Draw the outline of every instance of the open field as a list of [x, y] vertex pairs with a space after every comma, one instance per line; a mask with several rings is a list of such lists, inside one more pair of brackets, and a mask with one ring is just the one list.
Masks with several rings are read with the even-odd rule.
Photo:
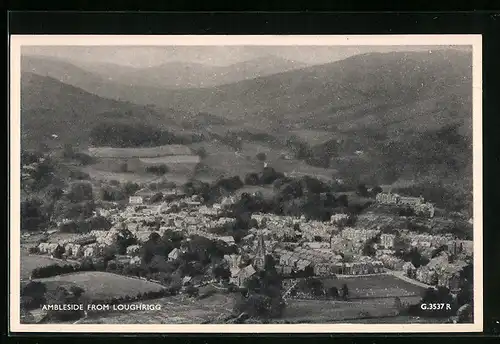
[[298, 137], [307, 143], [311, 146], [321, 144], [332, 139], [337, 138], [338, 135], [332, 132], [319, 130], [313, 130], [303, 129], [301, 130], [295, 130], [290, 132], [290, 135], [294, 135]]
[[238, 175], [243, 178], [247, 173], [254, 172], [260, 172], [264, 166], [263, 162], [257, 160], [256, 155], [259, 153], [265, 153], [268, 166], [273, 168], [277, 171], [295, 176], [310, 175], [325, 180], [331, 180], [333, 175], [337, 174], [337, 170], [330, 168], [329, 169], [311, 166], [302, 161], [292, 159], [287, 161], [281, 157], [281, 151], [263, 144], [252, 142], [244, 142], [241, 149], [238, 153], [232, 148], [219, 142], [203, 142], [190, 145], [193, 150], [202, 147], [207, 151], [207, 156], [201, 161], [203, 165], [207, 167], [206, 172], [201, 172], [197, 174], [197, 178], [209, 181], [214, 180], [221, 175], [230, 176]]
[[38, 256], [31, 256], [23, 253], [21, 254], [20, 267], [21, 280], [29, 279], [31, 272], [36, 268], [56, 264], [64, 265], [64, 263], [59, 260], [37, 255]]
[[91, 271], [93, 272], [82, 272], [62, 275], [46, 278], [36, 280], [45, 283], [49, 290], [54, 290], [59, 286], [69, 287], [75, 285], [82, 287], [85, 291], [84, 295], [92, 299], [103, 299], [128, 295], [133, 296], [137, 295], [139, 292], [158, 291], [163, 289], [163, 287], [155, 283], [133, 278], [105, 272]]
[[140, 161], [146, 164], [168, 164], [166, 165], [173, 164], [195, 164], [199, 162], [200, 161], [200, 157], [196, 155], [175, 155], [171, 156], [165, 156], [150, 158], [139, 158]]
[[376, 317], [393, 316], [397, 315], [397, 310], [394, 306], [394, 299], [370, 299], [372, 300], [354, 301], [350, 301], [346, 302], [342, 301], [306, 300], [288, 300], [282, 319], [285, 320], [295, 322], [321, 323], [367, 317]]
[[142, 148], [123, 148], [101, 147], [90, 147], [88, 150], [89, 155], [99, 158], [129, 158], [138, 157], [149, 158], [165, 156], [180, 155], [192, 155], [191, 150], [187, 146], [181, 145], [166, 145], [162, 146]]
[[330, 287], [334, 286], [340, 289], [344, 283], [346, 284], [349, 290], [349, 296], [351, 299], [362, 298], [371, 298], [404, 297], [415, 296], [419, 297], [424, 290], [423, 288], [409, 283], [390, 275], [374, 275], [372, 276], [355, 277], [332, 279], [324, 279], [323, 282], [325, 287]]
[[161, 310], [137, 311], [109, 313], [96, 317], [90, 317], [80, 323], [94, 324], [98, 323], [103, 324], [198, 324], [216, 319], [221, 319], [228, 315], [232, 312], [234, 300], [232, 294], [215, 294], [211, 296], [201, 300], [194, 298], [189, 298], [182, 296], [177, 296], [169, 297], [143, 302], [143, 304], [150, 304], [161, 305]]

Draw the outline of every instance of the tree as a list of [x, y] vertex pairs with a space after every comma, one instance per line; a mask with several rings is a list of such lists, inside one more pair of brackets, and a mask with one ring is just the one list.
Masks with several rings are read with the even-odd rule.
[[339, 292], [337, 287], [333, 286], [334, 287], [330, 287], [328, 291], [329, 296], [333, 297], [335, 299], [339, 298]]
[[311, 290], [312, 294], [316, 296], [320, 296], [324, 295], [324, 286], [322, 281], [316, 278], [311, 278], [307, 279], [307, 285], [310, 290]]
[[121, 163], [119, 169], [120, 172], [124, 173], [128, 172], [128, 165], [125, 161], [124, 163]]
[[[81, 303], [80, 300], [81, 293], [79, 297], [77, 297], [72, 293], [60, 285], [55, 292], [48, 301], [49, 304], [61, 305], [68, 304], [77, 304]], [[60, 311], [62, 310], [52, 311], [47, 312], [49, 317], [61, 321], [66, 321], [79, 319], [83, 315], [83, 311], [76, 310]]]
[[41, 282], [31, 281], [21, 288], [21, 297], [24, 301], [25, 309], [35, 309], [43, 305], [46, 301], [45, 294], [47, 290], [46, 285]]
[[169, 171], [168, 166], [164, 164], [162, 164], [158, 165], [150, 166], [146, 167], [146, 172], [155, 174], [160, 176], [165, 174]]
[[261, 152], [257, 153], [256, 157], [258, 160], [264, 162], [262, 161], [266, 161], [267, 156], [266, 155], [264, 152]]
[[45, 214], [43, 210], [43, 205], [42, 201], [36, 198], [30, 198], [26, 200], [21, 202], [21, 229], [24, 230], [35, 231], [40, 229], [47, 223], [48, 219], [48, 214]]
[[190, 297], [194, 297], [199, 295], [199, 289], [191, 285], [186, 287], [186, 294]]
[[127, 182], [123, 187], [124, 191], [127, 196], [130, 196], [140, 189], [140, 186], [136, 183], [131, 182]]
[[162, 201], [163, 197], [163, 193], [159, 192], [155, 194], [151, 197], [150, 202], [151, 203], [157, 203]]
[[347, 284], [343, 284], [341, 291], [342, 298], [346, 301], [349, 295], [349, 290], [347, 286]]
[[106, 217], [100, 216], [96, 216], [91, 218], [90, 218], [89, 222], [91, 230], [102, 230], [106, 231], [112, 228], [112, 224]]
[[357, 186], [356, 193], [359, 195], [364, 197], [368, 196], [368, 192], [367, 188], [365, 184], [360, 184]]
[[78, 286], [72, 286], [70, 287], [70, 291], [76, 298], [80, 298], [85, 291], [84, 289]]
[[89, 182], [75, 182], [70, 186], [70, 190], [68, 194], [68, 198], [73, 202], [79, 202], [91, 200], [93, 199], [93, 191], [92, 184]]
[[72, 145], [67, 143], [68, 144], [64, 144], [63, 151], [63, 157], [67, 159], [71, 159], [74, 157], [74, 153], [75, 153]]
[[371, 191], [372, 195], [375, 196], [380, 193], [383, 192], [382, 188], [379, 186], [374, 186]]
[[375, 256], [376, 252], [376, 251], [372, 244], [368, 243], [366, 243], [363, 247], [363, 255], [368, 256]]
[[248, 173], [245, 175], [244, 182], [247, 185], [258, 185], [259, 183], [259, 177], [257, 173]]
[[196, 150], [195, 149], [195, 154], [199, 156], [202, 160], [203, 159], [207, 156], [207, 152], [205, 148], [203, 147], [201, 147]]
[[228, 280], [231, 275], [230, 271], [227, 265], [228, 264], [219, 264], [215, 266], [213, 270], [214, 277], [219, 280]]

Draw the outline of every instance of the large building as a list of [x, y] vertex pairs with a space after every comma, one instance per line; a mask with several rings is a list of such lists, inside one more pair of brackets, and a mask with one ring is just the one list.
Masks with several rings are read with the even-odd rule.
[[376, 195], [376, 199], [377, 203], [386, 205], [390, 205], [405, 206], [410, 207], [418, 214], [422, 214], [427, 215], [432, 218], [435, 212], [434, 205], [430, 203], [426, 202], [422, 196], [418, 197], [402, 196], [390, 192], [386, 193], [383, 192]]
[[393, 234], [381, 234], [380, 238], [380, 242], [383, 247], [387, 249], [393, 248], [394, 247], [395, 235]]

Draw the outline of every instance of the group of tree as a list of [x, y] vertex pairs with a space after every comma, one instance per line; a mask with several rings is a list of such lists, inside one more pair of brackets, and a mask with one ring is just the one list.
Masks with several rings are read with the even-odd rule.
[[20, 298], [21, 296], [21, 308], [23, 309], [30, 310], [40, 308], [46, 302], [45, 295], [47, 288], [43, 282], [31, 281], [21, 287]]
[[90, 141], [95, 146], [128, 147], [148, 147], [172, 144], [178, 144], [185, 143], [183, 139], [179, 138], [172, 133], [167, 131], [158, 129], [148, 125], [140, 123], [129, 124], [105, 121], [94, 127], [93, 127], [90, 133]]
[[168, 166], [165, 164], [162, 164], [158, 165], [146, 166], [146, 172], [154, 174], [160, 176], [165, 174], [169, 172]]
[[299, 282], [291, 292], [291, 296], [296, 296], [299, 292], [305, 295], [316, 297], [327, 298], [337, 300], [348, 300], [349, 294], [349, 290], [347, 284], [343, 284], [340, 289], [335, 286], [325, 286], [322, 280], [316, 277], [309, 276], [300, 280]]
[[52, 264], [39, 267], [32, 270], [31, 275], [32, 278], [44, 278], [56, 276], [63, 274], [66, 274], [81, 271], [81, 266], [78, 264], [63, 264], [65, 265], [57, 264]]
[[[47, 305], [58, 305], [58, 306], [66, 304], [74, 305], [83, 304], [87, 303], [83, 296], [85, 291], [81, 287], [75, 286], [68, 288], [62, 286], [58, 286], [56, 290], [52, 293], [47, 293], [46, 295]], [[49, 310], [47, 313], [47, 318], [51, 320], [64, 321], [72, 321], [80, 319], [84, 315], [84, 311], [79, 309], [74, 310]]]
[[244, 313], [251, 317], [260, 318], [277, 318], [281, 316], [285, 308], [285, 304], [282, 298], [282, 278], [277, 272], [275, 266], [275, 261], [271, 256], [267, 256], [263, 270], [258, 272], [245, 282], [245, 290], [241, 295], [236, 304], [234, 310], [237, 315]]

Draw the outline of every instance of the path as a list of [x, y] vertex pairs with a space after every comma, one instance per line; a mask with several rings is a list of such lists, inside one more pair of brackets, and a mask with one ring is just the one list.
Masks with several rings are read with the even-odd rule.
[[410, 278], [404, 275], [404, 272], [389, 270], [387, 273], [391, 275], [404, 281], [412, 284], [426, 289], [429, 288], [434, 288], [434, 286], [426, 284]]

